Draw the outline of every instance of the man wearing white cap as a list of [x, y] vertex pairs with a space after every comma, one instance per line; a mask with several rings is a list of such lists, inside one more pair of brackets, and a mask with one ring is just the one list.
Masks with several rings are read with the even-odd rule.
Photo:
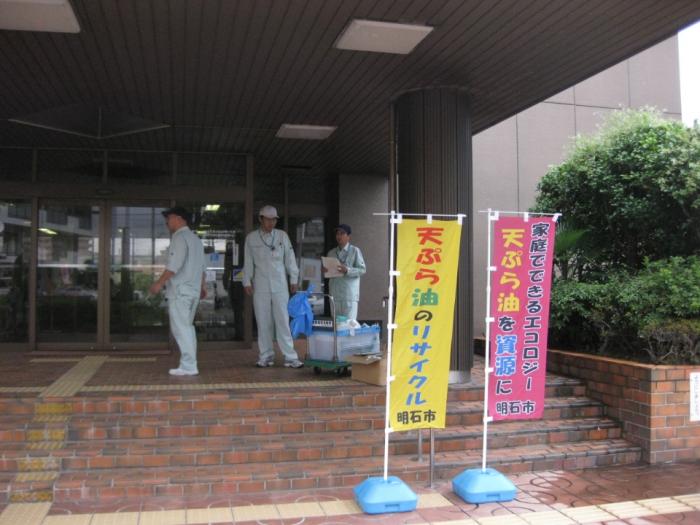
[[284, 355], [286, 367], [299, 368], [303, 366], [294, 348], [289, 325], [289, 317], [287, 307], [290, 292], [296, 293], [299, 272], [290, 240], [285, 232], [275, 228], [278, 217], [276, 208], [267, 204], [261, 208], [259, 214], [260, 228], [248, 234], [245, 241], [243, 280], [245, 292], [252, 296], [258, 331], [259, 359], [255, 366], [262, 367], [274, 366], [273, 340], [275, 339]]

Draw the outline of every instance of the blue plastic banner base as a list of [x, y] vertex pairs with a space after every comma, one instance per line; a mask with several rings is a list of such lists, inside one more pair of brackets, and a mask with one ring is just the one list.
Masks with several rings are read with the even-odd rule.
[[417, 503], [417, 495], [400, 479], [394, 476], [389, 476], [386, 480], [382, 477], [377, 477], [369, 478], [358, 485], [354, 489], [355, 498], [358, 504], [365, 513], [370, 514], [375, 514], [401, 512], [408, 512], [416, 509]]
[[487, 468], [483, 470], [479, 469], [469, 469], [464, 471], [455, 477], [452, 481], [453, 491], [465, 501], [474, 504], [490, 502], [500, 502], [509, 501], [515, 498], [517, 490], [513, 483], [506, 477], [495, 469]]

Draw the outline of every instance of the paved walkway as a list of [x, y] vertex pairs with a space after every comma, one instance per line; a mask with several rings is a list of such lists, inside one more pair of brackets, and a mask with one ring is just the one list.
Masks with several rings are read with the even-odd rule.
[[475, 505], [465, 503], [452, 492], [450, 481], [438, 480], [432, 489], [424, 486], [413, 487], [419, 494], [419, 504], [416, 510], [408, 513], [364, 515], [353, 500], [351, 489], [335, 489], [281, 492], [272, 494], [234, 495], [227, 499], [189, 501], [180, 499], [164, 499], [160, 507], [146, 506], [137, 502], [117, 501], [91, 508], [63, 503], [38, 503], [10, 504], [0, 512], [0, 525], [157, 525], [244, 524], [287, 525], [298, 524], [321, 525], [356, 524], [508, 525], [627, 524], [635, 525], [667, 523], [700, 524], [700, 464], [678, 464], [658, 466], [626, 466], [568, 472], [550, 471], [517, 474], [509, 476], [519, 489], [516, 499], [510, 502]]

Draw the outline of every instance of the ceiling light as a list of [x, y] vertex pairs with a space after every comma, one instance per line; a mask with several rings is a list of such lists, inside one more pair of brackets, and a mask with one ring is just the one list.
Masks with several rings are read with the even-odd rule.
[[55, 235], [59, 234], [55, 231], [51, 229], [41, 227], [43, 228], [38, 228], [38, 232], [39, 231], [48, 235]]
[[312, 125], [290, 124], [282, 124], [277, 133], [276, 132], [276, 137], [280, 138], [293, 139], [320, 140], [328, 138], [337, 128], [336, 126], [320, 126]]
[[79, 24], [69, 0], [0, 0], [0, 29], [11, 30], [74, 33], [80, 33]]
[[346, 28], [336, 42], [335, 47], [339, 49], [400, 54], [409, 54], [434, 28], [429, 26], [405, 24], [354, 19]]

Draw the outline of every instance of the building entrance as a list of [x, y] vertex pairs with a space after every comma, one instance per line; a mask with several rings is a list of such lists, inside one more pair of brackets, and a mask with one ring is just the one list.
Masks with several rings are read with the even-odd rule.
[[[22, 331], [34, 348], [41, 350], [162, 350], [175, 347], [169, 335], [167, 303], [163, 294], [154, 297], [148, 293], [149, 286], [164, 270], [171, 237], [161, 212], [172, 202], [129, 203], [101, 201], [38, 199], [33, 206], [30, 201], [6, 203], [2, 218], [8, 229], [2, 246], [9, 271], [3, 272], [7, 290], [3, 295], [3, 333], [9, 337], [16, 332], [17, 342], [22, 342]], [[203, 241], [207, 265], [206, 275], [207, 297], [201, 301], [195, 321], [200, 347], [231, 347], [244, 341], [244, 296], [241, 281], [244, 203], [204, 203], [180, 202], [193, 211], [192, 228]], [[26, 295], [32, 299], [27, 303], [11, 299]], [[30, 240], [32, 229], [36, 239]]]

